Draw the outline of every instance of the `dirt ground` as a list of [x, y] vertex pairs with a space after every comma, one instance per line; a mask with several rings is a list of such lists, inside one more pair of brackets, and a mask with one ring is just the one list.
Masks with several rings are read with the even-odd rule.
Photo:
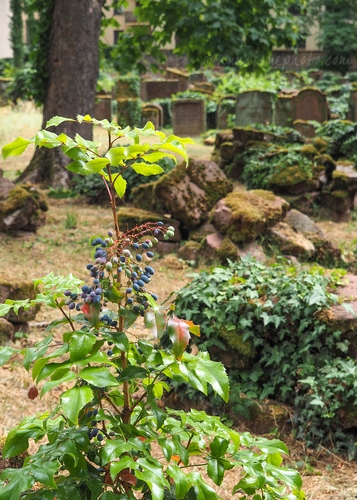
[[[67, 275], [71, 272], [81, 279], [87, 280], [87, 272], [85, 268], [91, 249], [87, 243], [91, 235], [105, 232], [112, 227], [108, 207], [88, 205], [84, 200], [64, 199], [60, 200], [50, 199], [50, 207], [47, 217], [47, 223], [35, 234], [23, 234], [13, 237], [0, 233], [0, 278], [33, 280], [50, 272]], [[357, 497], [357, 464], [322, 448], [315, 450], [306, 449], [303, 443], [295, 441], [290, 435], [284, 438], [290, 450], [290, 455], [286, 462], [298, 469], [303, 477], [303, 486], [307, 499], [316, 500], [351, 500]], [[59, 390], [55, 389], [41, 399], [31, 400], [27, 398], [27, 393], [32, 384], [31, 376], [24, 370], [20, 359], [15, 359], [5, 367], [0, 368], [0, 436], [4, 435], [26, 415], [49, 410], [54, 406], [59, 395]], [[159, 291], [159, 299], [163, 300], [190, 280], [193, 270], [173, 254], [155, 260], [156, 275], [153, 290]], [[6, 108], [0, 108], [0, 148], [18, 135], [30, 138], [40, 125], [40, 112], [24, 106], [22, 114]], [[329, 236], [347, 254], [353, 253], [356, 247], [357, 235], [357, 221], [346, 223], [336, 223], [319, 221], [320, 226]], [[32, 325], [30, 333], [17, 339], [15, 345], [32, 345], [44, 335], [44, 326], [56, 317], [53, 312], [41, 309]], [[23, 157], [9, 159], [5, 164], [0, 159], [0, 168], [4, 168], [7, 178], [15, 179], [18, 174], [27, 164], [33, 152], [30, 148]], [[230, 471], [220, 490], [222, 500], [230, 500], [232, 485], [237, 482], [234, 473]], [[211, 149], [198, 141], [197, 146], [190, 146], [190, 156], [210, 158]], [[136, 334], [142, 334], [140, 327]], [[72, 224], [65, 223], [71, 218]]]

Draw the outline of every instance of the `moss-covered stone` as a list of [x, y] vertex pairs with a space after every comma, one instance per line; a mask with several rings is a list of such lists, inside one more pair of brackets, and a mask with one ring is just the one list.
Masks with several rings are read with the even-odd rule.
[[44, 224], [45, 220], [44, 212], [48, 211], [48, 205], [45, 197], [43, 193], [31, 184], [22, 184], [14, 187], [9, 193], [6, 199], [0, 202], [0, 230], [5, 231], [16, 231], [21, 230], [36, 231], [37, 228]]
[[285, 194], [297, 195], [306, 192], [316, 190], [316, 183], [313, 182], [312, 175], [299, 165], [294, 165], [283, 168], [276, 169], [275, 171], [269, 180], [269, 187], [275, 192]]
[[[117, 212], [119, 227], [122, 231], [126, 231], [128, 229], [132, 229], [136, 226], [148, 222], [155, 222], [162, 221], [163, 219], [162, 215], [141, 209], [127, 206], [119, 208]], [[166, 225], [174, 226], [175, 230], [175, 236], [169, 240], [172, 242], [176, 242], [181, 240], [181, 235], [178, 221], [171, 219], [164, 219]], [[159, 235], [158, 238], [160, 240], [163, 238]]]
[[316, 249], [313, 243], [303, 235], [297, 232], [286, 222], [281, 222], [268, 229], [268, 238], [277, 246], [282, 253], [298, 257], [311, 258], [315, 253]]
[[218, 203], [212, 213], [213, 222], [216, 228], [222, 233], [227, 235], [233, 242], [237, 243], [251, 241], [268, 228], [276, 223], [284, 217], [290, 205], [283, 199], [274, 195], [272, 192], [263, 190], [251, 190], [231, 193]]
[[187, 227], [191, 229], [197, 227], [208, 218], [209, 211], [219, 199], [224, 197], [233, 187], [232, 183], [218, 167], [216, 163], [210, 161], [190, 159], [187, 168], [184, 162], [178, 165], [171, 171], [163, 176], [156, 182], [151, 185], [146, 185], [133, 190], [133, 198], [135, 207], [155, 209], [160, 208], [161, 213], [170, 213], [174, 218], [179, 220]]
[[220, 149], [220, 156], [222, 160], [227, 161], [232, 161], [234, 157], [234, 146], [233, 142], [225, 142], [221, 144]]
[[321, 154], [327, 153], [326, 152], [329, 145], [327, 141], [326, 141], [322, 138], [318, 136], [312, 140], [312, 143], [315, 149]]
[[232, 262], [236, 261], [239, 256], [239, 251], [237, 247], [231, 240], [229, 237], [224, 237], [222, 243], [215, 251], [214, 256], [215, 260], [216, 260], [224, 264], [228, 263], [227, 262], [227, 259], [231, 260]]
[[235, 355], [238, 355], [236, 368], [246, 367], [250, 361], [254, 359], [256, 352], [253, 343], [250, 341], [243, 341], [243, 334], [239, 333], [234, 330], [227, 330], [226, 328], [222, 328], [219, 333], [220, 336]]
[[308, 158], [312, 159], [314, 156], [318, 155], [318, 151], [314, 146], [313, 144], [306, 144], [301, 147], [300, 152], [302, 154]]
[[185, 243], [182, 247], [180, 247], [177, 253], [180, 258], [187, 261], [196, 261], [198, 258], [201, 245], [200, 243], [196, 241], [190, 240]]

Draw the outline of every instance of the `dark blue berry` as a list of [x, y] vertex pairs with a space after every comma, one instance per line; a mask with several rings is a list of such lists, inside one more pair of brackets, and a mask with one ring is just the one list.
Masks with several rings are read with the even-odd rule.
[[137, 283], [139, 286], [140, 287], [144, 287], [145, 285], [144, 281], [141, 279], [139, 279]]
[[140, 281], [143, 281], [145, 283], [149, 283], [150, 280], [149, 279], [146, 275], [142, 274], [144, 275], [141, 275], [141, 277]]
[[76, 310], [79, 311], [81, 310], [81, 304], [77, 304], [76, 306]]
[[142, 248], [144, 249], [148, 249], [149, 247], [150, 246], [146, 243], [142, 243]]
[[116, 327], [118, 323], [118, 321], [114, 320], [112, 321], [110, 321], [110, 326]]
[[131, 294], [132, 292], [132, 288], [127, 288], [126, 290], [126, 294]]
[[148, 251], [147, 254], [148, 257], [150, 258], [154, 257], [154, 253], [150, 251]]
[[93, 303], [100, 303], [100, 296], [95, 296], [93, 299]]
[[158, 296], [156, 294], [152, 293], [151, 295], [154, 300], [157, 301], [158, 300]]
[[100, 441], [103, 441], [104, 440], [104, 436], [102, 434], [98, 434], [97, 438], [99, 442]]
[[142, 256], [139, 254], [136, 255], [136, 260], [139, 262], [143, 261], [142, 260]]
[[133, 247], [136, 249], [139, 249], [140, 247], [141, 246], [137, 243], [133, 243]]
[[92, 437], [96, 437], [98, 434], [99, 430], [97, 428], [93, 428], [91, 432], [91, 435]]
[[113, 345], [113, 342], [109, 341], [107, 342], [109, 346]]
[[128, 300], [126, 301], [128, 305], [129, 304], [130, 305], [131, 304], [135, 301], [132, 300], [134, 299], [130, 297], [126, 299]]
[[93, 416], [96, 416], [98, 413], [98, 409], [94, 409], [93, 412]]
[[99, 282], [99, 279], [95, 278], [93, 281], [94, 284], [99, 284], [100, 280]]
[[103, 291], [102, 288], [98, 287], [95, 291], [96, 296], [97, 295], [101, 295]]
[[89, 263], [89, 265], [88, 263], [86, 267], [89, 271], [93, 266], [93, 264]]
[[71, 310], [75, 309], [75, 305], [76, 306], [74, 302], [71, 302], [68, 307], [69, 307], [70, 311]]
[[139, 285], [137, 284], [139, 283], [135, 283], [133, 284], [133, 288], [135, 291], [139, 291], [140, 289]]
[[156, 274], [155, 273], [154, 269], [150, 266], [146, 266], [145, 269], [146, 272], [152, 275]]
[[112, 350], [108, 350], [107, 353], [108, 356], [112, 356], [113, 355], [113, 351]]
[[140, 307], [136, 305], [133, 307], [133, 311], [136, 313], [139, 313], [140, 311]]
[[158, 223], [157, 221], [157, 226], [162, 226], [165, 224], [161, 221], [159, 221]]
[[120, 261], [124, 263], [125, 263], [126, 260], [124, 256], [120, 256]]
[[88, 418], [92, 416], [93, 415], [93, 411], [88, 411], [87, 416]]
[[111, 237], [113, 236], [112, 230], [111, 232], [110, 229], [107, 233], [108, 236]]
[[72, 293], [70, 292], [72, 291], [66, 290], [64, 293], [65, 296], [70, 297]]
[[158, 236], [160, 233], [160, 231], [156, 229], [156, 231], [155, 229], [153, 234], [155, 235], [153, 236]]

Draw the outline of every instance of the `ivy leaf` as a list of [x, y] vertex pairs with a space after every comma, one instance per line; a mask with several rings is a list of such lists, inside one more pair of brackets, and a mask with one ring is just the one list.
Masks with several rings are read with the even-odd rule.
[[75, 387], [64, 392], [61, 397], [62, 409], [65, 416], [73, 423], [77, 425], [78, 423], [78, 415], [81, 409], [94, 398], [93, 393], [90, 387], [86, 386], [82, 386], [80, 387]]
[[21, 137], [19, 137], [12, 142], [6, 145], [2, 148], [2, 156], [5, 161], [7, 157], [12, 156], [18, 156], [22, 154], [26, 149], [28, 145], [35, 141], [33, 141], [27, 140]]
[[176, 359], [180, 361], [185, 350], [189, 342], [190, 338], [189, 330], [189, 326], [186, 321], [179, 319], [174, 315], [167, 321], [167, 331], [170, 338], [173, 344], [173, 353]]
[[143, 162], [139, 162], [141, 163], [135, 163], [131, 165], [133, 169], [137, 174], [142, 174], [140, 175], [147, 176], [156, 175], [161, 173], [165, 171], [164, 170], [160, 165], [156, 164], [151, 164]]
[[57, 116], [55, 116], [46, 122], [46, 127], [44, 128], [48, 128], [52, 126], [57, 126], [62, 123], [67, 121], [74, 122], [75, 122], [75, 120], [68, 118]]

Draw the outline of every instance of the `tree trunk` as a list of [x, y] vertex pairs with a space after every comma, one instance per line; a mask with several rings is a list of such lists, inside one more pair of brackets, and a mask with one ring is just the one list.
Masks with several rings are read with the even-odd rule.
[[[48, 79], [46, 87], [43, 116], [43, 129], [48, 120], [54, 116], [62, 116], [75, 119], [77, 114], [94, 116], [95, 96], [99, 65], [99, 41], [102, 10], [104, 0], [53, 0], [53, 10], [50, 34], [50, 46], [48, 56]], [[17, 180], [21, 182], [27, 181], [40, 184], [44, 187], [68, 187], [70, 179], [70, 173], [65, 168], [69, 161], [59, 149], [50, 149], [43, 148], [37, 149], [29, 165]], [[66, 122], [54, 128], [49, 129], [59, 134], [63, 132], [72, 137], [77, 133], [86, 139], [92, 140], [92, 129], [90, 125]]]

